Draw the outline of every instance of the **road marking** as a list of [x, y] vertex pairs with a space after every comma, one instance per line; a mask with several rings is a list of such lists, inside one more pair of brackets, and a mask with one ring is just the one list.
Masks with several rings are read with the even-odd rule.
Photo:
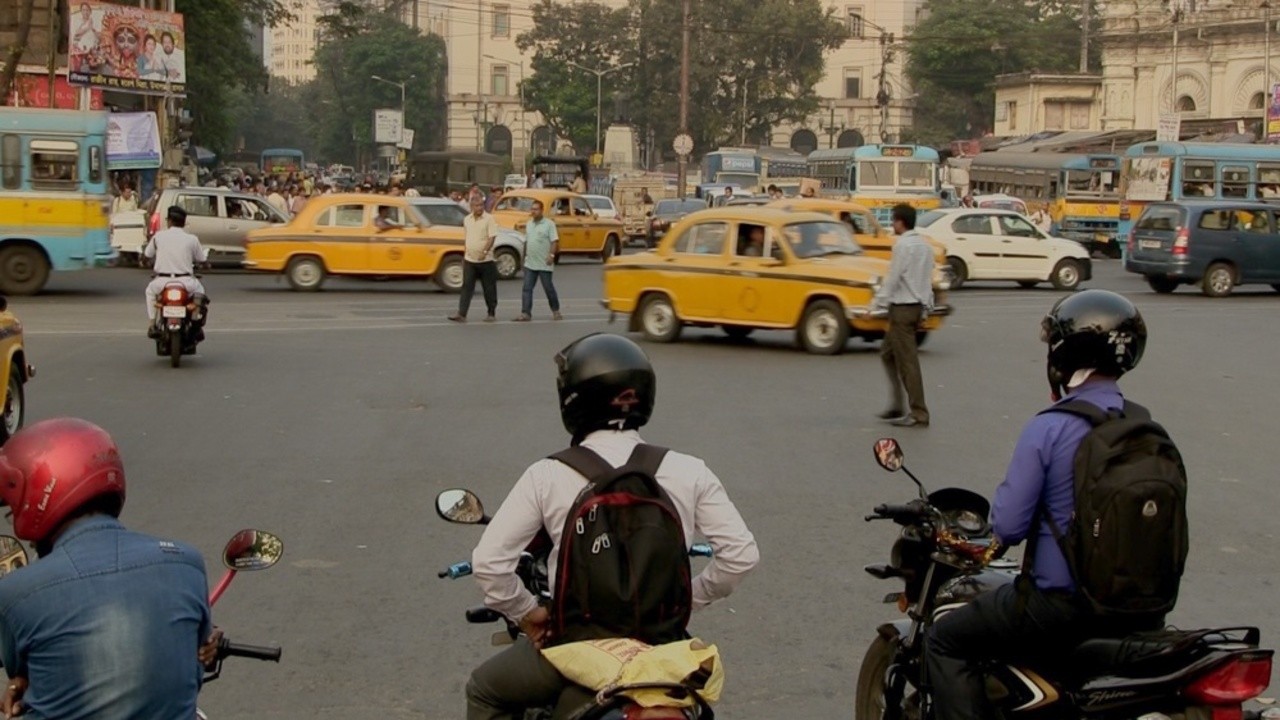
[[[346, 332], [376, 330], [398, 330], [416, 328], [456, 327], [461, 324], [443, 319], [438, 321], [408, 322], [389, 324], [376, 324], [362, 323], [345, 325], [323, 324], [312, 324], [281, 326], [270, 326], [210, 327], [206, 329], [206, 335], [217, 335], [316, 332]], [[137, 327], [106, 329], [43, 329], [26, 331], [25, 335], [32, 337], [80, 336], [85, 337], [144, 336]], [[607, 321], [608, 315], [579, 317], [567, 317], [561, 321], [548, 320], [516, 323], [510, 320], [499, 320], [493, 323], [485, 323], [481, 320], [471, 319], [465, 325], [522, 325], [599, 323]]]

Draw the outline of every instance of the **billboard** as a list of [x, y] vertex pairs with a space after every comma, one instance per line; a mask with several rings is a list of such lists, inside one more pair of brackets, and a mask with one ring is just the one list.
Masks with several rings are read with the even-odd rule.
[[[19, 72], [16, 77], [13, 89], [9, 97], [3, 98], [0, 104], [19, 107], [50, 108], [75, 110], [80, 108], [81, 89], [71, 86], [65, 76], [57, 75], [55, 79], [53, 103], [50, 102], [48, 75], [23, 72]], [[89, 110], [104, 110], [102, 90], [89, 90]]]
[[69, 78], [72, 84], [125, 92], [185, 95], [186, 72], [185, 63], [185, 36], [182, 15], [108, 3], [71, 0], [72, 16], [68, 26]]
[[1280, 142], [1280, 83], [1275, 83], [1271, 89], [1270, 98], [1268, 104], [1266, 130], [1265, 136], [1268, 143], [1275, 143]]
[[109, 115], [107, 130], [106, 147], [107, 167], [112, 170], [158, 168], [161, 164], [160, 142], [156, 115], [150, 111], [137, 113], [113, 113]]
[[402, 115], [399, 110], [387, 109], [376, 109], [374, 113], [374, 142], [378, 144], [399, 144], [402, 139]]

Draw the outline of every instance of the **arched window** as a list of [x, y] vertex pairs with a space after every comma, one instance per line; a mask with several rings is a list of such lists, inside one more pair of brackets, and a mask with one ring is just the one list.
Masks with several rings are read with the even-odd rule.
[[1196, 104], [1193, 98], [1184, 94], [1183, 96], [1179, 97], [1177, 103], [1177, 112], [1196, 112]]
[[512, 134], [509, 128], [504, 125], [494, 125], [487, 131], [485, 139], [485, 151], [492, 154], [504, 156], [510, 156], [512, 152]]
[[1254, 110], [1262, 110], [1265, 106], [1265, 94], [1262, 92], [1258, 92], [1253, 94], [1249, 102], [1249, 109]]
[[796, 131], [792, 134], [790, 146], [793, 150], [807, 156], [818, 148], [816, 135], [811, 131], [807, 129], [801, 129]]
[[551, 155], [555, 148], [555, 139], [551, 129], [547, 126], [543, 125], [533, 129], [531, 141], [533, 153], [536, 155]]
[[844, 131], [838, 136], [837, 143], [837, 148], [845, 148], [858, 147], [865, 144], [865, 140], [863, 135], [859, 131], [850, 129]]

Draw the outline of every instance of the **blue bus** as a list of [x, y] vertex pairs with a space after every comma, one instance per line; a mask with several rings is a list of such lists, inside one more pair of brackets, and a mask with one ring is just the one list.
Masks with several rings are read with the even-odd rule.
[[305, 166], [304, 155], [301, 150], [289, 148], [272, 148], [261, 151], [261, 168], [263, 173], [270, 175], [287, 175], [293, 173], [302, 173]]
[[854, 201], [869, 208], [881, 224], [889, 226], [892, 205], [906, 203], [921, 210], [934, 209], [941, 205], [938, 152], [931, 148], [914, 145], [888, 145], [872, 144], [857, 147], [819, 150], [810, 153], [807, 160], [809, 176], [820, 181], [822, 189], [829, 194], [849, 194]]
[[701, 165], [701, 183], [706, 184], [713, 183], [737, 186], [749, 192], [755, 192], [761, 184], [762, 170], [762, 159], [753, 149], [722, 148], [715, 151], [709, 152], [704, 156]]
[[52, 270], [77, 270], [112, 264], [117, 257], [109, 238], [110, 199], [106, 163], [107, 112], [0, 107], [0, 294], [29, 295], [42, 290]]
[[1280, 145], [1219, 143], [1148, 142], [1132, 146], [1126, 149], [1118, 232], [1121, 238], [1128, 239], [1134, 223], [1148, 202], [1212, 198], [1233, 200], [1274, 198], [1280, 195]]

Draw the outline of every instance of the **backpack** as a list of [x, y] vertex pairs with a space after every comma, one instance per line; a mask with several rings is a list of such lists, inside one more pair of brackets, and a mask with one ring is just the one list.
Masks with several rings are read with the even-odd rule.
[[[1093, 429], [1082, 440], [1074, 459], [1075, 510], [1064, 533], [1045, 509], [1040, 509], [1065, 557], [1078, 590], [1098, 615], [1124, 617], [1161, 616], [1174, 608], [1188, 551], [1188, 524], [1186, 515], [1187, 477], [1179, 451], [1163, 427], [1152, 420], [1146, 408], [1126, 400], [1122, 411], [1104, 411], [1089, 402], [1077, 400], [1061, 403], [1042, 412], [1069, 413], [1089, 420]], [[1028, 548], [1029, 560], [1035, 548]], [[1038, 534], [1038, 522], [1032, 529]]]
[[615, 468], [592, 451], [579, 445], [549, 456], [582, 474], [589, 481], [571, 506], [561, 537], [552, 613], [552, 644], [607, 638], [633, 638], [655, 646], [687, 638], [686, 628], [692, 608], [692, 590], [688, 548], [677, 509], [655, 478], [667, 449], [640, 443], [624, 466]]

